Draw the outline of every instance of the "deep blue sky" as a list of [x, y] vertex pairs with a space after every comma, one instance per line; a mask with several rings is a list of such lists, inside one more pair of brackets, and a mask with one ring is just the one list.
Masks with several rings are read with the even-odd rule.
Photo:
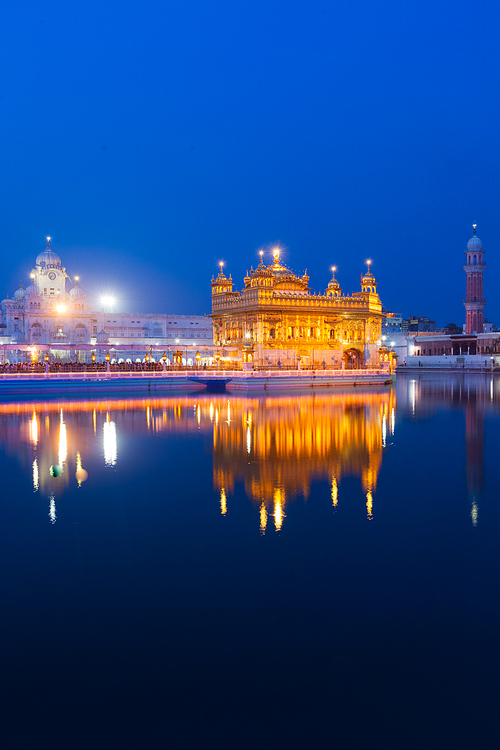
[[210, 310], [210, 278], [221, 258], [240, 288], [246, 268], [258, 262], [258, 249], [278, 241], [287, 248], [284, 259], [294, 270], [308, 269], [313, 290], [325, 289], [332, 263], [345, 292], [358, 291], [363, 261], [371, 256], [383, 303], [398, 312], [432, 316], [441, 324], [464, 321], [465, 274], [461, 268], [472, 222], [477, 222], [489, 266], [485, 274], [486, 316], [500, 324], [500, 306], [495, 293], [499, 271], [500, 223], [498, 184], [500, 154], [499, 99], [500, 5], [490, 0], [479, 2], [324, 1], [236, 0], [25, 2], [7, 0], [0, 6], [2, 81], [0, 85], [4, 295], [13, 293], [21, 277], [25, 279], [48, 233], [70, 274], [80, 274], [82, 286], [91, 296], [109, 288], [129, 311], [202, 313]]

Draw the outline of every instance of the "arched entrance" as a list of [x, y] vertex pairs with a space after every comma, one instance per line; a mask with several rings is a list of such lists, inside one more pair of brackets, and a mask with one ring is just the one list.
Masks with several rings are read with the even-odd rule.
[[364, 361], [364, 357], [361, 351], [355, 348], [351, 348], [344, 351], [342, 355], [342, 360], [344, 364], [345, 369], [360, 369], [363, 365]]

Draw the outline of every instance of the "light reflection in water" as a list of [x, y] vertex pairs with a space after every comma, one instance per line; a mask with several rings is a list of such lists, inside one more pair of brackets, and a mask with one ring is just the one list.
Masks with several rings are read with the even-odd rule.
[[331, 494], [332, 504], [334, 508], [336, 508], [338, 504], [338, 487], [335, 475], [332, 475], [331, 488]]
[[373, 498], [371, 490], [368, 490], [367, 494], [366, 495], [366, 501], [367, 517], [369, 520], [373, 520], [373, 515], [372, 511], [373, 507]]
[[66, 426], [64, 422], [63, 413], [61, 408], [60, 415], [59, 442], [58, 451], [58, 461], [59, 465], [63, 470], [63, 465], [67, 458], [67, 437]]
[[29, 431], [30, 439], [33, 445], [36, 446], [38, 441], [38, 435], [39, 433], [37, 416], [35, 411], [33, 411], [33, 416], [29, 423]]
[[261, 534], [265, 534], [266, 526], [267, 528], [267, 523], [268, 515], [266, 507], [264, 503], [262, 503], [260, 509], [260, 528]]
[[56, 513], [56, 509], [55, 498], [53, 493], [51, 493], [49, 500], [49, 513], [50, 523], [55, 524], [57, 518]]
[[274, 520], [276, 531], [281, 530], [284, 518], [287, 516], [284, 511], [285, 495], [283, 487], [277, 487], [274, 491], [273, 497], [274, 507]]
[[[0, 419], [4, 427], [3, 450], [15, 460], [22, 459], [33, 490], [53, 499], [54, 519], [56, 500], [71, 487], [81, 486], [81, 481], [66, 470], [69, 456], [76, 456], [76, 469], [83, 471], [79, 448], [90, 464], [92, 453], [89, 444], [96, 434], [97, 451], [107, 467], [117, 464], [117, 429], [146, 432], [148, 419], [156, 434], [200, 433], [212, 437], [213, 483], [216, 495], [215, 509], [225, 515], [236, 483], [241, 484], [255, 509], [256, 526], [264, 534], [271, 516], [277, 529], [286, 529], [287, 505], [301, 498], [308, 498], [313, 483], [322, 488], [326, 502], [337, 509], [342, 482], [347, 476], [360, 480], [361, 488], [349, 492], [350, 502], [361, 502], [369, 520], [375, 518], [377, 485], [384, 452], [393, 450], [386, 431], [393, 435], [396, 423], [396, 397], [393, 389], [366, 391], [354, 390], [349, 392], [252, 396], [226, 395], [185, 395], [162, 398], [130, 398], [65, 402], [49, 401], [42, 403], [0, 403]], [[478, 386], [474, 386], [473, 376], [430, 380], [414, 375], [404, 380], [400, 392], [399, 412], [417, 419], [439, 405], [460, 406], [465, 416], [466, 489], [469, 500], [466, 512], [473, 526], [478, 525], [483, 479], [483, 442], [485, 410], [496, 411], [500, 403], [500, 382], [484, 376]], [[48, 470], [58, 452], [59, 465], [65, 466], [64, 477], [52, 478]], [[97, 414], [103, 419], [103, 451], [96, 430]]]
[[[369, 516], [373, 516], [374, 499], [382, 458], [382, 416], [395, 413], [395, 396], [393, 390], [381, 392], [351, 392], [260, 397], [232, 396], [222, 395], [209, 398], [189, 395], [161, 398], [110, 399], [85, 402], [74, 401], [64, 402], [64, 412], [56, 401], [39, 404], [0, 404], [0, 415], [14, 415], [19, 424], [26, 424], [26, 439], [33, 449], [33, 425], [40, 422], [40, 413], [44, 414], [46, 430], [42, 437], [38, 426], [37, 455], [30, 455], [30, 469], [33, 474], [33, 488], [38, 483], [39, 492], [53, 493], [55, 499], [71, 487], [73, 477], [65, 473], [65, 479], [50, 477], [49, 468], [54, 461], [53, 438], [50, 428], [49, 414], [57, 413], [57, 446], [60, 464], [67, 464], [69, 454], [76, 456], [76, 483], [79, 488], [87, 477], [79, 450], [95, 432], [98, 414], [104, 416], [101, 453], [106, 467], [114, 467], [117, 462], [117, 425], [121, 422], [126, 430], [154, 429], [155, 433], [199, 432], [211, 434], [213, 450], [213, 483], [220, 500], [220, 512], [225, 515], [236, 482], [243, 482], [247, 496], [255, 506], [261, 532], [266, 531], [269, 517], [273, 516], [275, 528], [283, 529], [287, 503], [308, 497], [312, 483], [327, 481], [332, 505], [336, 509], [342, 479], [349, 476], [360, 478], [364, 505], [370, 492]], [[15, 440], [10, 430], [8, 445], [14, 451]], [[139, 412], [147, 418], [138, 421], [134, 418]]]
[[33, 488], [34, 492], [38, 491], [39, 487], [39, 472], [37, 458], [35, 458], [33, 462], [32, 471], [33, 469]]
[[81, 456], [79, 451], [77, 451], [77, 458], [76, 462], [77, 466], [75, 474], [78, 483], [78, 487], [81, 488], [82, 482], [86, 481], [88, 477], [88, 472], [82, 467]]
[[117, 445], [116, 426], [114, 421], [110, 421], [106, 420], [103, 425], [103, 439], [104, 457], [105, 465], [110, 467], [115, 465], [117, 460]]
[[224, 487], [221, 488], [220, 497], [220, 502], [221, 514], [224, 515], [227, 513], [227, 499], [225, 489]]

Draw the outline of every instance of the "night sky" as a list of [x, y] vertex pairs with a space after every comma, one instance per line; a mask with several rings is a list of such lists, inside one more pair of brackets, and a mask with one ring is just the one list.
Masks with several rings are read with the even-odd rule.
[[495, 292], [500, 267], [499, 162], [499, 67], [500, 5], [496, 2], [355, 1], [204, 0], [41, 2], [4, 1], [0, 8], [2, 81], [0, 85], [2, 170], [3, 262], [2, 298], [24, 283], [48, 233], [70, 275], [78, 274], [90, 298], [111, 291], [124, 311], [198, 313], [210, 312], [210, 279], [222, 259], [240, 289], [247, 268], [258, 263], [258, 250], [281, 243], [284, 261], [295, 271], [308, 270], [312, 290], [324, 291], [334, 263], [344, 292], [358, 291], [365, 259], [370, 256], [384, 306], [406, 315], [428, 315], [440, 324], [465, 321], [463, 254], [475, 221], [486, 252], [485, 315], [500, 325], [500, 305]]

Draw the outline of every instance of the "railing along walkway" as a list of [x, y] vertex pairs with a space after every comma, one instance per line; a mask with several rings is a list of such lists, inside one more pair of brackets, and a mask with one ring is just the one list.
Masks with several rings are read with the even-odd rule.
[[391, 374], [385, 369], [370, 369], [348, 370], [335, 369], [325, 370], [260, 370], [256, 371], [232, 370], [195, 370], [137, 371], [79, 371], [71, 372], [63, 371], [46, 373], [42, 372], [22, 372], [12, 373], [0, 372], [0, 382], [27, 381], [56, 381], [60, 380], [79, 381], [105, 381], [121, 379], [125, 380], [142, 379], [185, 379], [189, 378], [212, 379], [230, 378], [234, 379], [249, 378], [316, 378], [320, 379], [327, 378], [351, 379], [355, 377], [361, 380], [374, 376], [387, 376]]

